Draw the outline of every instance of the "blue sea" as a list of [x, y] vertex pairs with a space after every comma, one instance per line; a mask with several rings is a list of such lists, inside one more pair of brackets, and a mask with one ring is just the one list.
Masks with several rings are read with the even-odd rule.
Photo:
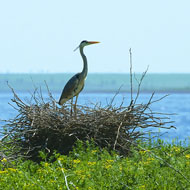
[[[173, 121], [175, 122], [167, 126], [173, 125], [178, 129], [169, 129], [171, 130], [159, 129], [163, 134], [162, 138], [166, 140], [170, 141], [175, 138], [181, 140], [186, 140], [190, 138], [190, 93], [178, 93], [174, 92], [176, 93], [171, 93], [165, 98], [159, 101], [152, 104], [151, 109], [155, 112], [165, 113], [170, 114], [174, 114], [166, 117], [170, 117], [169, 121]], [[116, 93], [97, 93], [99, 92], [92, 93], [82, 92], [79, 96], [78, 100], [78, 104], [83, 105], [89, 105], [95, 103], [101, 102], [101, 105], [104, 106], [111, 101], [115, 94]], [[18, 113], [10, 104], [15, 105], [11, 100], [13, 98], [13, 94], [10, 92], [4, 91], [6, 92], [0, 92], [0, 120], [9, 119], [15, 117]], [[116, 105], [120, 105], [124, 98], [125, 105], [129, 105], [130, 101], [130, 93], [122, 93], [124, 92], [118, 94], [115, 98], [114, 103]], [[146, 103], [150, 99], [151, 93], [141, 93], [138, 99], [137, 103]], [[25, 101], [31, 98], [31, 93], [19, 91], [18, 94], [21, 99]], [[166, 95], [166, 93], [155, 93], [153, 100], [159, 99]], [[53, 92], [53, 97], [58, 100], [61, 92]], [[47, 91], [44, 91], [43, 94], [44, 98], [48, 97]], [[5, 124], [1, 120], [1, 125]], [[135, 93], [133, 96], [135, 97]]]

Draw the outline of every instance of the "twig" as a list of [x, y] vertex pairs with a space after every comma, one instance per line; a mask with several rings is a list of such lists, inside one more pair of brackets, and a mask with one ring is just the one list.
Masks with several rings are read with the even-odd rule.
[[137, 94], [135, 99], [134, 104], [136, 104], [136, 102], [139, 96], [140, 92], [141, 85], [144, 78], [148, 70], [148, 66], [146, 70], [144, 71], [146, 72], [143, 72], [139, 82], [136, 77], [135, 75], [135, 78], [138, 84]]
[[67, 176], [66, 177], [65, 173], [63, 169], [63, 167], [59, 159], [58, 162], [61, 168], [62, 173], [63, 173], [66, 185], [67, 189], [70, 190], [69, 185], [68, 187]]
[[122, 122], [121, 122], [118, 128], [116, 139], [115, 141], [113, 150], [115, 150], [115, 149], [119, 135], [119, 132], [122, 125]]
[[133, 79], [132, 72], [132, 52], [130, 47], [129, 51], [130, 57], [130, 79], [131, 93], [130, 91], [131, 95], [131, 102], [133, 102], [133, 81], [132, 77]]

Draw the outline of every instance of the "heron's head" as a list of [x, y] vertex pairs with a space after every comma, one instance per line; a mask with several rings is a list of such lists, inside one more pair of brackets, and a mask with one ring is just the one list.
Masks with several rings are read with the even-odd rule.
[[91, 41], [83, 40], [80, 44], [74, 51], [75, 51], [79, 48], [82, 48], [88, 45], [96, 44], [97, 43], [101, 43], [97, 41]]
[[84, 47], [88, 45], [97, 44], [95, 43], [99, 43], [101, 42], [93, 41], [87, 41], [85, 40], [81, 42], [79, 46], [80, 48], [81, 46]]

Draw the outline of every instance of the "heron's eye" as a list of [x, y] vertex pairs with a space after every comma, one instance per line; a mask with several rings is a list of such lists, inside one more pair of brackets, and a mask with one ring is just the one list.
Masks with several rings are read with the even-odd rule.
[[86, 42], [88, 41], [84, 40], [80, 43], [82, 44], [83, 43], [88, 43]]

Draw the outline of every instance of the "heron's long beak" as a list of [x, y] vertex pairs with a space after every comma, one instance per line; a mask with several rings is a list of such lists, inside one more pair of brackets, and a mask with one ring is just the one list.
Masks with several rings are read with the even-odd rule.
[[88, 41], [88, 43], [92, 44], [99, 43], [101, 42], [95, 41]]

